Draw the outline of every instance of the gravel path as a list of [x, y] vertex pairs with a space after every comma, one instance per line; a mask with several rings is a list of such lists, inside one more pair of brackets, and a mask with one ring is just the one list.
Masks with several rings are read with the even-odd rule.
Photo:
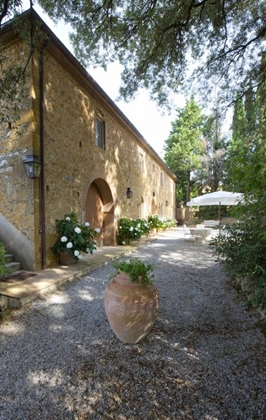
[[215, 260], [207, 246], [196, 246], [187, 242], [181, 237], [178, 228], [167, 232], [155, 241], [138, 249], [133, 255], [155, 265], [155, 282], [160, 293], [160, 307], [159, 316], [152, 331], [144, 340], [135, 345], [125, 345], [116, 338], [109, 326], [103, 307], [103, 295], [108, 277], [113, 270], [110, 264], [104, 265], [85, 277], [65, 285], [55, 292], [13, 313], [2, 321], [0, 328], [0, 420], [64, 420], [68, 419], [161, 420], [169, 419], [180, 420], [266, 420], [266, 339], [256, 327], [257, 318], [245, 310], [226, 281], [220, 266]]

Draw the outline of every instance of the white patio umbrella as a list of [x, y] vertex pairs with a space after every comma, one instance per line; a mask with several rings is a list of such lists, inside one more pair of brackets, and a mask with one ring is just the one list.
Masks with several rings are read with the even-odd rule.
[[218, 191], [211, 193], [200, 196], [193, 198], [188, 202], [187, 201], [187, 206], [199, 206], [218, 205], [219, 207], [219, 222], [220, 220], [220, 206], [223, 205], [235, 205], [242, 201], [244, 197], [242, 193], [238, 193], [223, 191]]

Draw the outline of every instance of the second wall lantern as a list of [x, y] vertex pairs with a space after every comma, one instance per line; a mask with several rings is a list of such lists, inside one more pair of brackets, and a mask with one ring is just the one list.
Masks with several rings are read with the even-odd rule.
[[129, 199], [133, 197], [133, 192], [130, 187], [128, 187], [126, 193], [127, 198]]

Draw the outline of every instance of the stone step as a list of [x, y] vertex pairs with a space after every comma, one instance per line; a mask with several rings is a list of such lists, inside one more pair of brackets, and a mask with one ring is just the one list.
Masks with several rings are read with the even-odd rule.
[[13, 262], [10, 262], [6, 263], [6, 267], [9, 271], [11, 273], [15, 273], [13, 272], [21, 270], [21, 263], [12, 261]]
[[4, 255], [5, 263], [5, 264], [9, 263], [13, 261], [13, 255], [11, 254], [6, 254]]

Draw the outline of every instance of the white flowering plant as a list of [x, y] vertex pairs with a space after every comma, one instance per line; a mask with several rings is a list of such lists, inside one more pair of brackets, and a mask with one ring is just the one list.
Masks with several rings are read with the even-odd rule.
[[148, 235], [149, 233], [149, 225], [147, 220], [139, 218], [135, 219], [124, 218], [120, 218], [117, 223], [117, 236], [116, 234], [117, 242], [120, 246], [121, 245], [129, 244], [131, 241], [135, 241], [140, 239], [143, 235]]
[[58, 255], [63, 252], [67, 252], [71, 255], [76, 259], [82, 259], [82, 252], [92, 254], [96, 247], [97, 243], [96, 239], [100, 231], [100, 228], [92, 229], [89, 223], [87, 222], [83, 224], [78, 221], [76, 213], [72, 212], [71, 214], [60, 220], [56, 220], [56, 228], [58, 237], [55, 243], [51, 248], [54, 254]]
[[151, 229], [153, 228], [162, 229], [164, 230], [176, 226], [176, 220], [172, 219], [164, 218], [166, 217], [161, 217], [155, 214], [150, 214], [148, 217], [148, 219], [149, 225]]

